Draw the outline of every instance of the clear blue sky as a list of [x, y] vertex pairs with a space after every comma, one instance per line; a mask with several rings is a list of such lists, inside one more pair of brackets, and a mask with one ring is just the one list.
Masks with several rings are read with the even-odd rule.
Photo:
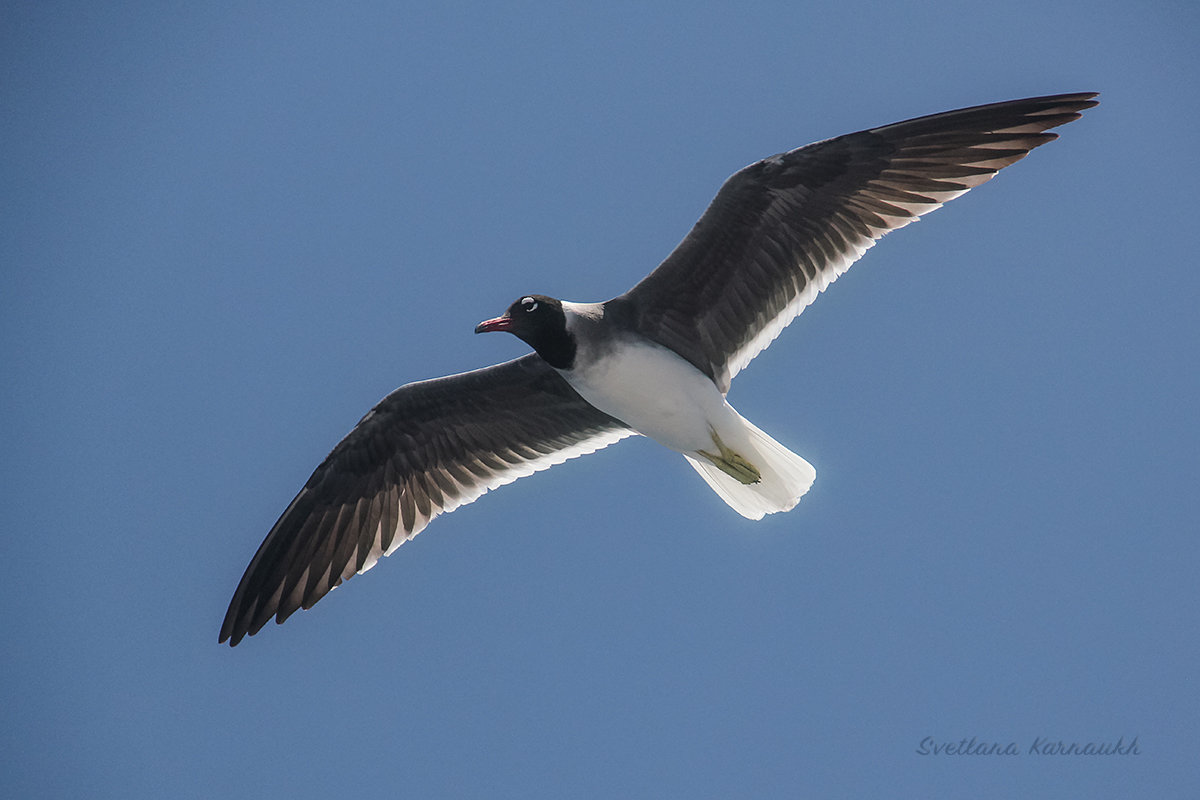
[[[191, 4], [11, 2], [0, 17], [0, 351], [3, 361], [3, 663], [0, 795], [7, 797], [1088, 797], [1180, 797], [1200, 792], [1198, 537], [1197, 219], [1199, 13], [1191, 3], [1033, 2], [651, 4], [248, 4], [233, 11]], [[367, 575], [233, 650], [216, 645], [220, 620], [239, 577], [268, 528], [330, 447], [383, 395], [401, 383], [486, 365], [524, 352], [513, 337], [474, 337], [472, 327], [527, 291], [595, 301], [620, 293], [657, 264], [692, 225], [726, 176], [755, 159], [812, 141], [921, 114], [1025, 95], [1101, 90], [1102, 105], [996, 180], [882, 242], [810, 308], [733, 385], [737, 408], [817, 467], [817, 484], [794, 512], [751, 524], [727, 508], [676, 455], [637, 439], [506, 487], [438, 521]], [[1089, 758], [1029, 754], [1035, 739], [1110, 742], [1138, 736], [1140, 756]], [[1019, 757], [920, 755], [923, 738], [1017, 743]]]

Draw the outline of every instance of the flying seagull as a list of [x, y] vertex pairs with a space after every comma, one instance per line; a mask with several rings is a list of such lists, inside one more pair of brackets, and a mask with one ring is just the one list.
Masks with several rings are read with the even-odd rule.
[[815, 480], [814, 468], [734, 411], [725, 398], [732, 379], [829, 285], [881, 238], [994, 176], [1057, 135], [1046, 131], [1077, 119], [1095, 103], [1096, 93], [1077, 93], [1010, 101], [935, 114], [829, 139], [755, 162], [729, 177], [692, 231], [656, 269], [626, 293], [602, 303], [569, 302], [537, 294], [522, 296], [500, 316], [480, 323], [475, 332], [508, 331], [535, 350], [517, 359], [471, 372], [404, 385], [387, 396], [332, 450], [276, 522], [245, 571], [222, 624], [219, 641], [234, 644], [259, 631], [272, 616], [281, 623], [299, 608], [309, 608], [344, 580], [369, 569], [433, 520], [497, 487], [640, 433], [680, 453], [729, 507], [751, 519], [792, 509]]

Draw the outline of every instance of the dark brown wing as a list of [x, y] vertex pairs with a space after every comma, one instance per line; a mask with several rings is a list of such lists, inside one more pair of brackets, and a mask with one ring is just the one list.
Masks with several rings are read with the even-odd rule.
[[1079, 118], [1081, 111], [1096, 105], [1095, 93], [1079, 93], [1004, 102], [931, 115], [819, 142], [754, 163], [730, 177], [692, 231], [659, 267], [615, 302], [626, 306], [640, 333], [684, 356], [727, 392], [730, 380], [823, 290], [886, 233], [904, 226], [985, 181], [1038, 146], [1057, 137], [1048, 130]]
[[458, 375], [405, 385], [387, 396], [335, 447], [273, 526], [245, 572], [223, 622], [219, 641], [236, 645], [245, 635], [257, 633], [272, 616], [281, 623], [298, 608], [309, 608], [343, 580], [366, 570], [423, 529], [435, 516], [471, 502], [489, 490], [577, 456], [587, 454], [634, 433], [587, 403], [537, 355], [532, 354], [506, 363]]

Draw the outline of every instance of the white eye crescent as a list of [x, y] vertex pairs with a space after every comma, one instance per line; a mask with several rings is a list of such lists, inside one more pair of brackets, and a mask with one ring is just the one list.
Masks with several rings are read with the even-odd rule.
[[538, 303], [533, 297], [525, 297], [520, 301], [522, 306], [526, 312], [531, 312], [537, 309]]

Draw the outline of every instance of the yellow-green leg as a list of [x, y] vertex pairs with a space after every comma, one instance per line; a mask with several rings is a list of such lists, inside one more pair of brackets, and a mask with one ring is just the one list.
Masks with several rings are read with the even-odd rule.
[[715, 454], [702, 450], [695, 451], [723, 472], [729, 475], [743, 484], [751, 484], [761, 482], [761, 473], [757, 468], [743, 457], [724, 444], [714, 428], [710, 427], [710, 434], [713, 442], [720, 454]]

